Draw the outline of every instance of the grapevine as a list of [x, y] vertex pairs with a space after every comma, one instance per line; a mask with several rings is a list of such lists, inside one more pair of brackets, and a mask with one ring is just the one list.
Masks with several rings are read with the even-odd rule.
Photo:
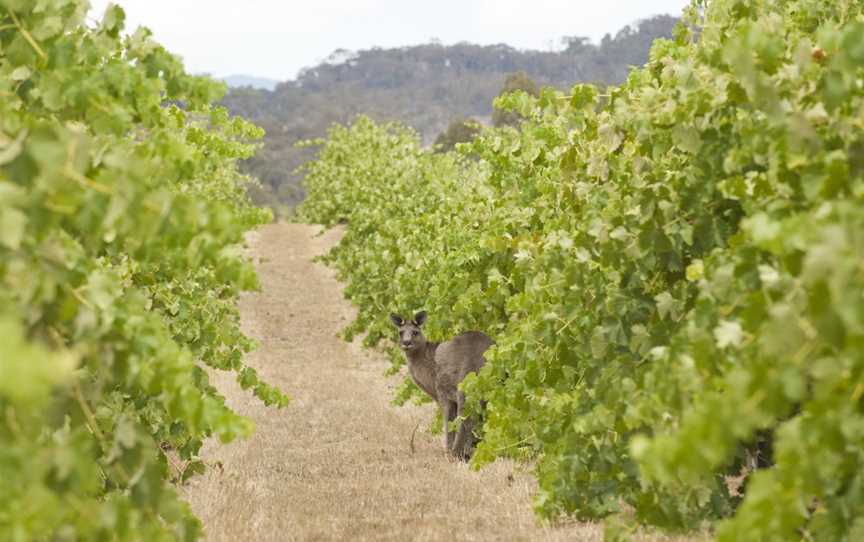
[[[308, 198], [301, 209], [305, 219], [328, 225], [347, 222], [345, 237], [324, 259], [336, 268], [359, 312], [345, 337], [365, 332], [368, 345], [390, 336], [388, 312], [430, 311], [429, 337], [440, 340], [467, 329], [484, 329], [496, 342], [481, 373], [462, 384], [476, 408], [485, 401], [483, 438], [473, 462], [477, 467], [503, 456], [534, 460], [540, 487], [535, 504], [541, 516], [612, 517], [684, 530], [712, 522], [720, 540], [857, 539], [864, 533], [864, 410], [864, 65], [864, 6], [847, 0], [694, 1], [673, 39], [656, 41], [649, 62], [601, 100], [593, 86], [577, 85], [567, 94], [545, 88], [537, 98], [516, 92], [497, 101], [526, 119], [519, 129], [489, 129], [458, 153], [434, 154], [421, 147], [417, 134], [397, 125], [377, 125], [365, 117], [331, 130], [307, 171]], [[752, 459], [767, 439], [773, 449], [757, 471]]]
[[[0, 540], [195, 540], [202, 529], [168, 479], [186, 479], [205, 467], [197, 455], [204, 439], [213, 435], [226, 442], [251, 433], [252, 423], [231, 411], [208, 381], [207, 368], [235, 371], [240, 384], [269, 404], [285, 405], [287, 398], [242, 362], [253, 343], [241, 334], [235, 301], [240, 291], [257, 287], [256, 273], [240, 251], [244, 232], [269, 219], [269, 214], [248, 204], [236, 161], [250, 156], [261, 130], [213, 105], [224, 89], [207, 78], [186, 75], [179, 60], [153, 41], [145, 28], [124, 36], [124, 11], [111, 5], [95, 28], [84, 22], [89, 6], [85, 0], [0, 0], [0, 337]], [[168, 458], [178, 457], [180, 473]]]

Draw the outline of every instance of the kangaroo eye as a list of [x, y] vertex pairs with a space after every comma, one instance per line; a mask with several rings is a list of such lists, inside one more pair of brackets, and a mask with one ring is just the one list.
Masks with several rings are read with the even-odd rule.
[[416, 330], [412, 330], [412, 336], [416, 336], [418, 335], [418, 331]]

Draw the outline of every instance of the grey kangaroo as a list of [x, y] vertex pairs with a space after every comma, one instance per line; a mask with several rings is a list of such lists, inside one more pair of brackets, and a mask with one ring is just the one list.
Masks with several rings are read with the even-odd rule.
[[439, 403], [444, 423], [445, 447], [449, 454], [464, 460], [469, 459], [475, 443], [473, 432], [477, 420], [465, 419], [457, 432], [452, 430], [454, 420], [463, 415], [465, 396], [457, 387], [469, 372], [477, 372], [485, 362], [483, 354], [494, 342], [486, 334], [476, 331], [465, 332], [444, 343], [427, 341], [421, 329], [428, 315], [423, 310], [414, 316], [413, 320], [407, 321], [397, 314], [391, 314], [390, 319], [399, 331], [399, 347], [405, 352], [411, 377], [420, 388]]

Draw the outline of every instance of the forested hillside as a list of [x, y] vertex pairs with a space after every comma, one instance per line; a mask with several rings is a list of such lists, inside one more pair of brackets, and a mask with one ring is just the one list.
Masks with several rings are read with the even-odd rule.
[[430, 144], [452, 119], [473, 117], [483, 120], [491, 118], [493, 98], [499, 93], [508, 74], [522, 71], [541, 85], [566, 89], [579, 82], [618, 84], [623, 82], [631, 66], [645, 64], [649, 48], [655, 38], [670, 36], [677, 19], [670, 16], [656, 16], [620, 30], [613, 36], [608, 34], [598, 45], [580, 37], [563, 38], [564, 48], [560, 52], [523, 51], [504, 45], [483, 46], [463, 43], [447, 47], [437, 43], [394, 49], [374, 49], [357, 52], [338, 50], [320, 65], [302, 71], [296, 80], [281, 83], [274, 92], [249, 88], [233, 89], [223, 103], [234, 113], [250, 119], [266, 130], [264, 148], [245, 166], [248, 171], [262, 180], [264, 191], [255, 195], [259, 203], [295, 203], [302, 198], [298, 175], [292, 172], [312, 155], [310, 149], [295, 149], [294, 144], [299, 140], [323, 136], [328, 126], [335, 122], [346, 122], [361, 112], [377, 120], [400, 120], [419, 131], [425, 144]]

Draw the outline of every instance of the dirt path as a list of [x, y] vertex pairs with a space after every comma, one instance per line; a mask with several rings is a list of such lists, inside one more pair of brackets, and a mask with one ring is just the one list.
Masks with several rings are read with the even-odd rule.
[[[315, 238], [316, 228], [291, 223], [266, 226], [250, 238], [251, 252], [257, 261], [263, 292], [244, 296], [241, 302], [244, 331], [260, 342], [260, 348], [247, 360], [271, 383], [288, 392], [294, 400], [285, 410], [267, 409], [223, 374], [214, 374], [214, 383], [223, 391], [231, 407], [254, 420], [258, 429], [252, 438], [227, 445], [207, 443], [203, 454], [208, 464], [219, 465], [184, 488], [185, 495], [204, 524], [209, 540], [486, 540], [601, 540], [602, 528], [593, 524], [572, 524], [552, 529], [538, 527], [531, 509], [534, 480], [513, 463], [501, 461], [476, 473], [445, 458], [440, 441], [422, 430], [429, 422], [433, 406], [394, 408], [389, 403], [396, 380], [384, 379], [385, 360], [335, 337], [354, 313], [329, 269], [310, 261], [338, 241], [339, 232], [331, 231]], [[408, 447], [411, 433], [419, 421], [413, 455]]]

